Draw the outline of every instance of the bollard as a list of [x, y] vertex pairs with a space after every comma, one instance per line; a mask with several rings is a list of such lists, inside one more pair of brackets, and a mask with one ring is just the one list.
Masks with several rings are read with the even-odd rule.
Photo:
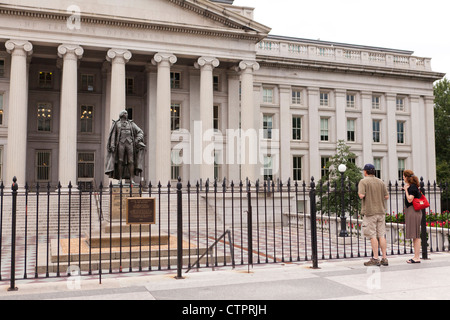
[[11, 271], [10, 282], [10, 288], [8, 288], [8, 291], [17, 291], [18, 289], [15, 285], [15, 249], [16, 243], [15, 245], [16, 237], [16, 225], [17, 193], [18, 188], [17, 179], [15, 176], [13, 179], [13, 183], [11, 188], [12, 190], [12, 233], [11, 238], [12, 236], [11, 247], [11, 268], [10, 273]]
[[311, 222], [311, 237], [312, 255], [313, 269], [319, 269], [318, 264], [318, 256], [317, 239], [316, 218], [316, 193], [315, 188], [314, 177], [312, 177], [310, 187], [311, 187], [310, 192], [310, 200]]

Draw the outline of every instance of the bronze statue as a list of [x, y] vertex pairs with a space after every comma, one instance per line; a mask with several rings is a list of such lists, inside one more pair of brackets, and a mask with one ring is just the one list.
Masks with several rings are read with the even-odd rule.
[[105, 169], [105, 174], [111, 178], [120, 180], [125, 179], [130, 179], [130, 182], [133, 182], [134, 176], [139, 176], [143, 169], [144, 165], [144, 158], [145, 144], [143, 143], [144, 135], [143, 131], [131, 120], [128, 120], [128, 114], [126, 110], [120, 111], [119, 120], [115, 121], [113, 120], [107, 144], [107, 151]]

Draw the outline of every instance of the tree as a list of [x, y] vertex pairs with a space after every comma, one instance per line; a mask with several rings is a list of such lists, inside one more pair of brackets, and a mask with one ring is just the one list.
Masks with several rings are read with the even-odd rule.
[[450, 124], [450, 81], [445, 78], [440, 81], [435, 83], [434, 88], [435, 104], [434, 108], [435, 124], [435, 139], [436, 161], [437, 182], [443, 187], [444, 185], [441, 201], [442, 201], [441, 210], [448, 209], [448, 200], [450, 197], [450, 192], [448, 186], [450, 174]]
[[450, 175], [450, 158], [449, 160], [450, 151], [450, 81], [445, 78], [440, 81], [436, 82], [434, 86], [435, 106], [434, 105], [435, 125], [435, 136], [436, 156], [437, 180], [440, 182], [447, 180]]
[[346, 145], [343, 140], [339, 140], [337, 146], [336, 154], [330, 159], [326, 166], [328, 170], [327, 175], [321, 178], [318, 185], [318, 192], [319, 200], [316, 208], [324, 214], [328, 212], [340, 215], [342, 207], [341, 203], [342, 191], [342, 178], [341, 174], [338, 170], [339, 164], [345, 164], [347, 168], [343, 175], [344, 177], [344, 197], [345, 211], [353, 215], [356, 212], [360, 210], [360, 200], [357, 195], [356, 188], [357, 184], [363, 177], [361, 168], [357, 167], [354, 161], [356, 155], [350, 151], [350, 147]]

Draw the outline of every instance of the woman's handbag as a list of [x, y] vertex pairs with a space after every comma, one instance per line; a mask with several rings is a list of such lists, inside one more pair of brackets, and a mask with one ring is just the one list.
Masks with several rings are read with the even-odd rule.
[[427, 208], [430, 206], [428, 201], [425, 196], [421, 193], [421, 198], [414, 198], [413, 201], [413, 206], [416, 211], [419, 211]]

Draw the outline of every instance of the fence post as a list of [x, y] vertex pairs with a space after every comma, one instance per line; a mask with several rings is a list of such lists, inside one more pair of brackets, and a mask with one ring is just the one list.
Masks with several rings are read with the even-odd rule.
[[[426, 215], [426, 209], [422, 209], [421, 233], [422, 254], [422, 259], [428, 259], [428, 241], [427, 236]], [[423, 179], [421, 176], [420, 181], [420, 190], [426, 197]], [[430, 236], [431, 238], [431, 233]]]
[[176, 279], [184, 279], [182, 276], [183, 254], [183, 232], [182, 227], [183, 229], [182, 218], [182, 188], [181, 177], [178, 177], [177, 190], [177, 274]]
[[16, 177], [13, 178], [13, 183], [11, 188], [12, 190], [12, 233], [11, 238], [12, 236], [11, 243], [11, 268], [10, 273], [11, 271], [10, 282], [10, 288], [8, 288], [8, 291], [17, 291], [18, 289], [15, 285], [15, 265], [16, 233], [16, 224], [17, 194], [18, 186]]
[[252, 227], [252, 214], [251, 193], [251, 184], [249, 180], [247, 183], [247, 195], [248, 207], [247, 216], [248, 246], [248, 265], [253, 267], [253, 248]]
[[310, 197], [311, 231], [311, 237], [312, 255], [313, 269], [319, 269], [318, 264], [318, 255], [317, 240], [316, 217], [316, 193], [315, 186], [314, 177], [311, 178], [310, 191]]

